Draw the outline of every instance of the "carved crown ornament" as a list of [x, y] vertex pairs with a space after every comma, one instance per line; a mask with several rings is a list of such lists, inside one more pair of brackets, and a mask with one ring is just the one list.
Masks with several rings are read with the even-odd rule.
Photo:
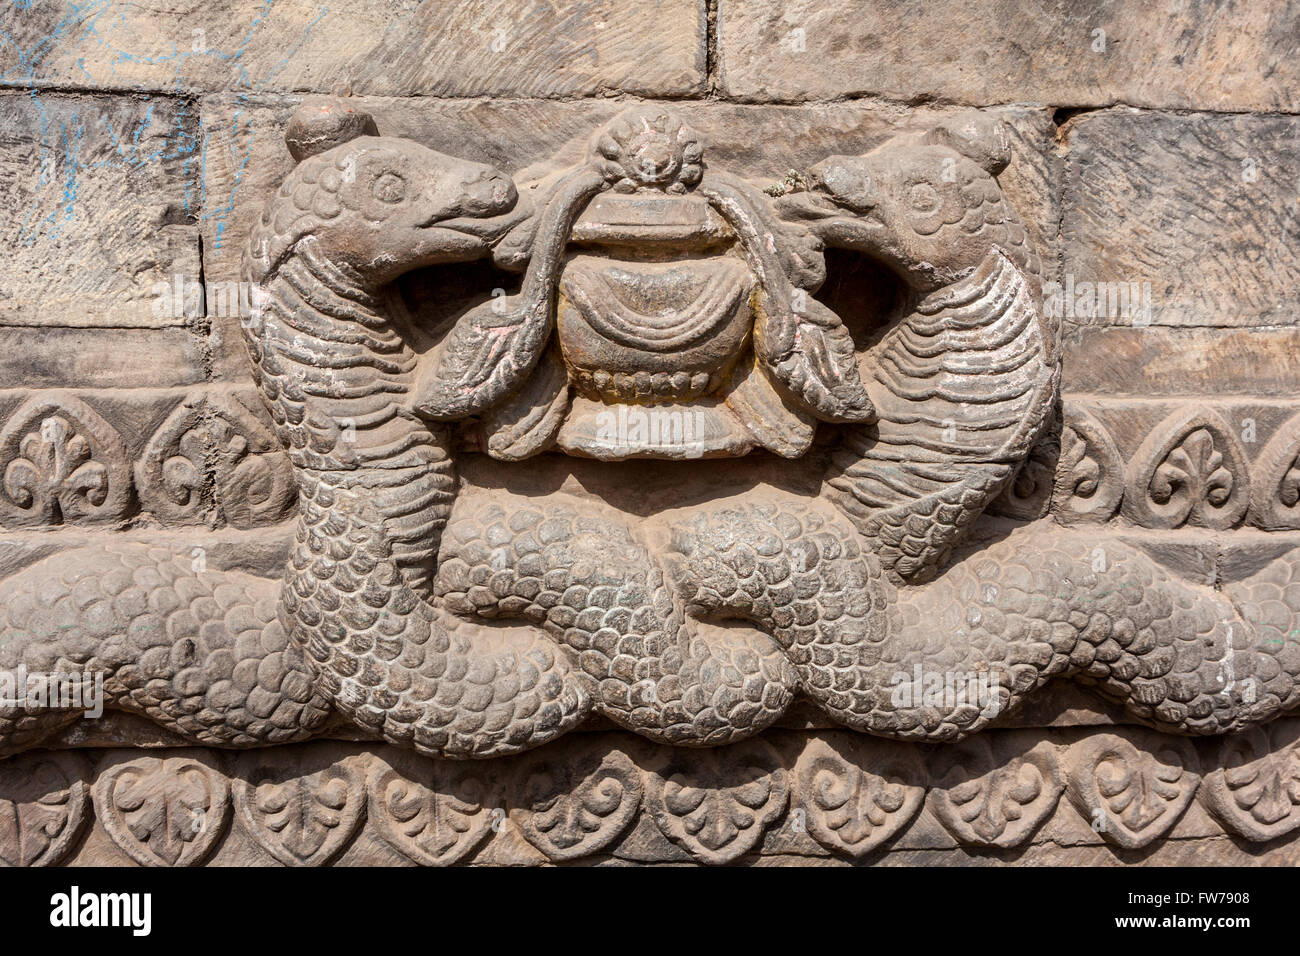
[[[1055, 679], [1078, 681], [1122, 705], [1134, 720], [1175, 735], [1219, 734], [1255, 726], [1297, 705], [1296, 566], [1284, 557], [1220, 591], [1185, 581], [1103, 528], [1030, 519], [976, 538], [971, 530], [1000, 495], [1023, 501], [1058, 408], [1058, 328], [1041, 306], [1040, 259], [997, 179], [1012, 158], [1008, 129], [988, 114], [964, 114], [890, 139], [864, 155], [824, 158], [768, 190], [711, 164], [704, 140], [662, 106], [635, 106], [593, 133], [582, 160], [514, 178], [391, 135], [342, 99], [301, 106], [285, 133], [295, 163], [249, 235], [243, 270], [257, 307], [242, 325], [254, 383], [274, 427], [264, 438], [234, 405], [184, 406], [171, 415], [135, 477], [180, 516], [198, 507], [206, 469], [236, 473], [280, 514], [294, 495], [263, 458], [274, 441], [286, 454], [297, 490], [294, 542], [279, 578], [219, 569], [161, 546], [126, 540], [61, 550], [8, 578], [0, 610], [0, 756], [36, 747], [86, 715], [85, 680], [101, 679], [102, 706], [147, 718], [185, 742], [237, 749], [306, 739], [335, 728], [439, 757], [492, 757], [536, 747], [597, 716], [661, 744], [699, 747], [734, 743], [774, 725], [797, 699], [853, 732], [898, 739], [954, 742], [997, 722]], [[0, 437], [13, 450], [0, 505], [34, 514], [121, 514], [131, 473], [99, 462], [116, 437], [90, 409], [67, 404], [26, 410]], [[1214, 420], [1185, 421], [1135, 474], [1123, 506], [1217, 528], [1253, 503]], [[1058, 440], [1077, 516], [1120, 507], [1104, 428], [1083, 412]], [[414, 307], [402, 284], [440, 271], [468, 282], [486, 274], [514, 279], [444, 306], [437, 322]], [[690, 843], [695, 792], [675, 776], [648, 789], [668, 836]], [[703, 479], [709, 494], [643, 495], [639, 507], [620, 507], [590, 490], [604, 481], [636, 490], [653, 473], [660, 489]], [[889, 289], [850, 308], [826, 290], [845, 261], [865, 262], [868, 281]], [[297, 835], [286, 855], [309, 860], [337, 852], [326, 827]], [[534, 836], [562, 857], [570, 839], [558, 822], [537, 816]], [[223, 436], [230, 454], [213, 464], [191, 450], [202, 428]], [[758, 816], [781, 811], [785, 778], [746, 805]], [[594, 769], [639, 796], [640, 777], [618, 760]], [[176, 840], [139, 852], [170, 860], [207, 851]], [[1295, 459], [1276, 450], [1270, 487], [1287, 489]], [[209, 773], [198, 803], [225, 807], [223, 784]], [[343, 774], [330, 782], [360, 800], [364, 780]], [[1060, 775], [1032, 765], [1054, 796]], [[819, 839], [865, 841], [831, 826]], [[625, 823], [636, 801], [608, 810]], [[128, 776], [102, 785], [129, 793]]]

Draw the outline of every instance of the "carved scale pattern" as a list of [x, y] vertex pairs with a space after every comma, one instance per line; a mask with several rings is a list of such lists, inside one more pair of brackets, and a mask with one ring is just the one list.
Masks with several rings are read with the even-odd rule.
[[[362, 730], [436, 756], [496, 756], [538, 746], [598, 714], [656, 741], [698, 745], [741, 742], [773, 723], [799, 694], [844, 726], [888, 737], [951, 741], [972, 734], [1058, 676], [1095, 684], [1146, 724], [1189, 734], [1220, 734], [1274, 718], [1300, 701], [1300, 659], [1292, 643], [1270, 639], [1300, 616], [1293, 559], [1282, 558], [1226, 594], [1178, 581], [1142, 552], [1119, 541], [1039, 526], [990, 545], [936, 579], [941, 564], [1040, 439], [1057, 394], [1056, 330], [1036, 309], [1037, 260], [993, 176], [1006, 165], [1003, 131], [987, 117], [937, 127], [921, 143], [898, 137], [865, 157], [833, 159], [812, 175], [817, 236], [887, 260], [908, 282], [912, 311], [883, 338], [867, 395], [847, 330], [828, 308], [795, 309], [793, 280], [757, 191], [722, 173], [699, 190], [730, 226], [761, 289], [753, 352], [807, 413], [864, 428], [835, 452], [829, 503], [774, 490], [694, 511], [648, 534], [553, 495], [533, 505], [458, 502], [448, 422], [491, 406], [530, 376], [549, 337], [556, 265], [579, 210], [608, 183], [600, 164], [572, 168], [543, 205], [522, 292], [501, 314], [475, 306], [430, 363], [416, 352], [395, 279], [411, 269], [487, 257], [511, 226], [517, 191], [501, 173], [392, 137], [324, 138], [305, 150], [251, 233], [244, 270], [263, 300], [243, 329], [257, 382], [299, 487], [298, 527], [282, 583], [185, 566], [164, 550], [130, 542], [59, 553], [16, 574], [0, 626], [0, 665], [104, 671], [111, 707], [140, 713], [193, 741], [238, 746], [309, 738], [331, 709]], [[1219, 530], [1240, 520], [1251, 501], [1242, 454], [1228, 424], [1211, 409], [1171, 413], [1129, 461], [1122, 514], [1167, 528], [1187, 523]], [[9, 503], [39, 519], [118, 513], [125, 483], [93, 458], [112, 438], [93, 413], [67, 400], [65, 416], [39, 402], [23, 407], [0, 441], [19, 450], [4, 474]], [[332, 767], [323, 802], [286, 782], [256, 781], [257, 800], [296, 860], [328, 859], [357, 779]], [[713, 854], [775, 811], [783, 771], [756, 755], [750, 768], [772, 786], [737, 797], [734, 832], [704, 826], [711, 797], [676, 770], [650, 786], [674, 841], [700, 840]], [[169, 417], [139, 479], [180, 511], [201, 500], [210, 467], [195, 429], [215, 411], [181, 407]], [[967, 701], [900, 705], [891, 695], [894, 675], [915, 669], [1001, 673], [992, 710]], [[78, 716], [66, 702], [0, 711], [0, 753], [26, 749]], [[981, 838], [1004, 828], [1005, 799], [989, 804], [961, 780], [933, 811]], [[1009, 770], [1006, 791], [1037, 806], [1061, 781], [1043, 755]], [[906, 221], [911, 183], [931, 186], [935, 215]], [[1290, 494], [1289, 448], [1275, 452], [1283, 504]], [[1089, 806], [1124, 797], [1110, 786], [1080, 793]], [[1089, 461], [1081, 428], [1070, 451], [1074, 470]], [[1086, 466], [1071, 495], [1096, 485]], [[947, 160], [961, 167], [953, 184], [941, 174]], [[860, 217], [871, 206], [887, 228]]]

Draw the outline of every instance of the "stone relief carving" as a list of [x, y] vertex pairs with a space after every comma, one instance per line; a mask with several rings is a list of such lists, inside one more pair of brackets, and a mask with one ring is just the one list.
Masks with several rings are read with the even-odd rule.
[[[295, 512], [297, 489], [290, 461], [260, 414], [261, 398], [247, 389], [214, 388], [179, 394], [149, 390], [145, 403], [159, 409], [160, 422], [134, 456], [120, 440], [109, 441], [98, 453], [115, 476], [129, 469], [113, 520], [120, 522], [142, 517], [141, 526], [187, 527], [212, 524], [214, 505], [218, 523], [241, 529], [274, 527]], [[1106, 413], [1123, 415], [1126, 402], [1095, 397], [1088, 401], [1063, 400], [1059, 436], [1049, 427], [987, 511], [1027, 521], [1048, 513], [1058, 522], [1105, 522], [1116, 515], [1128, 480], [1128, 462], [1137, 460], [1148, 436], [1159, 447], [1178, 423], [1177, 401], [1147, 401], [1153, 408], [1168, 408], [1170, 417], [1142, 425], [1127, 453], [1116, 443]], [[1233, 484], [1249, 488], [1250, 506], [1244, 513], [1234, 508], [1229, 518], [1230, 527], [1248, 525], [1271, 531], [1299, 530], [1293, 448], [1300, 449], [1295, 423], [1285, 419], [1269, 423], [1273, 430], [1253, 444], [1236, 440], [1237, 456], [1219, 458]], [[0, 528], [17, 529], [83, 525], [91, 519], [60, 511], [38, 512], [29, 507], [0, 514]], [[623, 418], [627, 434], [683, 434], [683, 418]], [[105, 392], [76, 395], [77, 400], [121, 436]], [[1129, 508], [1124, 516], [1133, 526], [1161, 530], [1164, 526], [1158, 511]], [[1226, 422], [1241, 420], [1242, 402], [1208, 400], [1204, 403]], [[463, 431], [455, 437], [463, 451], [477, 448], [478, 437]], [[23, 456], [15, 443], [0, 462], [3, 467]], [[618, 418], [605, 420], [616, 428]]]
[[211, 760], [187, 755], [170, 757], [142, 756], [111, 768], [96, 780], [94, 797], [101, 824], [117, 845], [123, 848], [132, 859], [144, 866], [184, 866], [201, 864], [223, 832], [229, 811], [229, 782]]
[[1214, 410], [1175, 412], [1152, 433], [1139, 449], [1133, 461], [1129, 495], [1124, 504], [1153, 527], [1172, 528], [1189, 522], [1216, 529], [1231, 527], [1243, 515], [1249, 502], [1249, 488], [1242, 452], [1230, 426]]
[[59, 863], [80, 834], [88, 817], [89, 791], [89, 771], [82, 757], [72, 753], [50, 753], [41, 755], [22, 768], [22, 773], [6, 775], [0, 786], [0, 862], [7, 866], [43, 866]]
[[1084, 409], [1066, 408], [1067, 419], [1062, 431], [1057, 475], [1052, 494], [1056, 512], [1063, 521], [1105, 521], [1115, 512], [1119, 505], [1124, 489], [1120, 459], [1113, 440], [1103, 425]]
[[225, 517], [233, 527], [246, 528], [273, 522], [291, 515], [297, 494], [292, 471], [270, 431], [235, 396], [200, 393], [181, 402], [151, 437], [135, 469], [137, 490], [143, 503], [165, 524], [178, 525], [200, 521], [219, 498]]
[[[1082, 728], [1062, 731], [1049, 743], [1038, 730], [994, 730], [952, 747], [924, 748], [838, 731], [781, 731], [725, 749], [668, 748], [619, 733], [577, 734], [543, 750], [489, 762], [429, 760], [399, 747], [318, 742], [238, 755], [194, 748], [151, 753], [125, 749], [21, 755], [0, 764], [0, 822], [6, 865], [134, 861], [147, 866], [262, 862], [291, 866], [317, 866], [364, 861], [441, 866], [470, 862], [518, 865], [600, 859], [721, 865], [757, 858], [868, 860], [899, 852], [956, 862], [965, 853], [1021, 859], [1037, 845], [1104, 846], [1119, 860], [1143, 862], [1142, 851], [1175, 834], [1198, 855], [1199, 839], [1229, 834], [1247, 847], [1283, 838], [1300, 827], [1300, 722], [1293, 718], [1227, 737], [1194, 741], [1132, 727], [1095, 735]], [[93, 827], [97, 838], [77, 841]]]
[[12, 526], [36, 526], [58, 522], [104, 522], [122, 517], [128, 504], [130, 480], [119, 435], [98, 413], [74, 396], [60, 395], [31, 399], [12, 415], [0, 436], [0, 454], [5, 462], [0, 489], [0, 513]]
[[[1067, 417], [1054, 487], [1028, 461], [1049, 435], [1058, 403], [1058, 331], [1040, 306], [1040, 260], [996, 179], [1010, 160], [1008, 134], [995, 118], [973, 113], [893, 138], [865, 155], [825, 158], [775, 197], [709, 163], [702, 141], [664, 109], [635, 108], [594, 133], [585, 160], [518, 183], [496, 170], [379, 133], [374, 119], [337, 101], [304, 105], [285, 134], [296, 164], [250, 235], [243, 275], [258, 293], [244, 332], [256, 384], [297, 487], [297, 527], [281, 580], [206, 568], [160, 546], [125, 540], [58, 552], [9, 577], [0, 611], [0, 674], [100, 673], [109, 707], [143, 716], [187, 741], [233, 748], [305, 740], [337, 720], [356, 733], [439, 757], [491, 757], [537, 747], [597, 715], [655, 742], [695, 747], [738, 742], [773, 724], [799, 698], [850, 730], [906, 740], [961, 740], [988, 726], [1059, 677], [1077, 679], [1122, 704], [1134, 719], [1170, 733], [1206, 736], [1256, 726], [1295, 707], [1300, 667], [1289, 557], [1222, 591], [1184, 581], [1102, 528], [1034, 520], [989, 541], [969, 537], [976, 520], [1002, 495], [1025, 518], [1035, 486], [1079, 519], [1104, 519], [1121, 506], [1156, 527], [1233, 525], [1253, 503], [1244, 452], [1213, 410], [1159, 425], [1119, 477], [1114, 443], [1094, 416]], [[714, 862], [747, 852], [789, 802], [792, 775], [753, 740], [731, 754], [756, 770], [742, 784], [701, 794], [674, 754], [641, 785], [625, 764], [596, 761], [552, 808], [541, 784], [524, 831], [553, 859], [619, 825], [644, 800], [664, 834], [695, 857]], [[16, 413], [5, 428], [4, 517], [18, 524], [124, 516], [132, 473], [114, 430], [78, 398]], [[258, 489], [237, 525], [275, 519], [293, 500], [259, 422], [231, 405], [179, 405], [147, 446], [135, 482], [160, 519], [189, 520], [213, 479]], [[269, 766], [235, 782], [233, 800], [254, 839], [282, 863], [333, 860], [362, 823], [369, 789], [364, 769], [346, 761], [285, 782]], [[810, 485], [753, 480], [706, 500], [642, 514], [518, 479], [556, 455], [604, 469], [631, 458], [685, 470], [727, 459], [827, 463]], [[1066, 783], [1050, 747], [1003, 762], [979, 736], [961, 745], [988, 774], [945, 773], [928, 798], [934, 814], [967, 840], [1006, 847], [1050, 813]], [[1071, 784], [1073, 799], [1117, 813], [1116, 841], [1134, 846], [1157, 824], [1126, 811], [1132, 786], [1185, 806], [1194, 785], [1119, 748]], [[480, 261], [519, 276], [517, 291], [482, 297], [440, 330], [427, 328], [400, 292], [412, 272]], [[866, 258], [898, 287], [898, 315], [840, 315], [818, 297], [830, 249]], [[836, 799], [873, 800], [886, 835], [920, 798], [864, 779], [856, 796], [820, 791], [816, 840], [866, 848], [874, 838], [833, 824]], [[0, 704], [0, 755], [21, 752], [80, 719], [81, 708], [47, 696], [40, 706]], [[1268, 495], [1253, 502], [1262, 522], [1289, 520], [1294, 442], [1283, 428], [1268, 454]], [[416, 824], [385, 835], [402, 852], [436, 862], [469, 851], [477, 839], [421, 841]], [[164, 830], [132, 857], [199, 860], [203, 842], [176, 843]], [[115, 791], [97, 797], [127, 842], [136, 808]], [[1212, 786], [1218, 815], [1253, 813], [1227, 779]], [[370, 782], [370, 804], [398, 809], [402, 796]]]

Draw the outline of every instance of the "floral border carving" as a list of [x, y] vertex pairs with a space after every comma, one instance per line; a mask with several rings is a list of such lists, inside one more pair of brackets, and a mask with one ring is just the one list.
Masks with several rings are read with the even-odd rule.
[[934, 748], [859, 737], [843, 731], [786, 731], [718, 750], [660, 747], [619, 732], [582, 733], [535, 752], [489, 762], [434, 761], [389, 747], [320, 741], [236, 755], [195, 748], [172, 750], [36, 751], [0, 762], [0, 862], [21, 865], [106, 862], [105, 853], [150, 866], [191, 865], [224, 861], [299, 866], [383, 863], [438, 866], [476, 864], [539, 865], [579, 861], [670, 862], [723, 865], [777, 856], [873, 863], [894, 852], [952, 849], [999, 860], [1037, 844], [1106, 847], [1119, 856], [1174, 840], [1195, 841], [1228, 835], [1240, 845], [1300, 839], [1300, 717], [1219, 739], [1192, 741], [1133, 727], [1071, 730], [1049, 739], [1036, 729], [993, 731], [961, 744]]
[[[289, 462], [260, 414], [260, 402], [248, 388], [213, 387], [186, 392], [158, 389], [129, 393], [106, 391], [19, 391], [14, 409], [0, 421], [0, 531], [131, 522], [177, 527], [225, 524], [242, 529], [273, 525], [293, 515], [297, 492]], [[137, 435], [137, 418], [158, 421], [147, 434]], [[136, 406], [131, 413], [123, 413], [123, 402]]]
[[[259, 401], [247, 388], [216, 386], [189, 391], [157, 390], [147, 399], [157, 423], [133, 452], [128, 450], [129, 423], [115, 424], [117, 394], [110, 391], [21, 391], [10, 415], [0, 420], [0, 481], [15, 461], [28, 462], [20, 447], [28, 433], [40, 435], [33, 418], [61, 418], [69, 424], [62, 447], [84, 434], [88, 446], [64, 476], [48, 475], [46, 499], [63, 492], [71, 508], [21, 507], [0, 488], [0, 531], [130, 520], [137, 511], [148, 520], [172, 527], [225, 524], [241, 530], [274, 525], [291, 516], [297, 495], [288, 462], [258, 411]], [[1258, 441], [1242, 438], [1231, 409], [1252, 405], [1246, 400], [1179, 399], [1150, 403], [1162, 413], [1139, 435], [1120, 434], [1109, 411], [1126, 403], [1121, 399], [1067, 397], [1062, 404], [1060, 430], [1044, 439], [991, 510], [1023, 521], [1048, 513], [1064, 523], [1109, 521], [1120, 517], [1134, 526], [1159, 530], [1194, 525], [1216, 530], [1248, 526], [1270, 531], [1300, 531], [1300, 414], [1285, 415]], [[105, 493], [103, 503], [78, 506], [78, 489]], [[48, 441], [29, 443], [31, 451], [47, 450]], [[65, 449], [50, 461], [73, 462]], [[71, 479], [85, 463], [95, 472]], [[1132, 450], [1120, 451], [1120, 436]], [[59, 438], [52, 426], [46, 438]], [[27, 476], [30, 464], [18, 467]]]

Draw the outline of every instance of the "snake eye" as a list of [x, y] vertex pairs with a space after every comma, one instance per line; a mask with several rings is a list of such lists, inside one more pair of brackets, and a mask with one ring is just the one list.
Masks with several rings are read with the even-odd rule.
[[382, 202], [390, 204], [400, 203], [406, 196], [406, 181], [396, 173], [390, 171], [380, 174], [374, 181], [372, 189], [374, 197]]
[[909, 203], [913, 212], [923, 215], [928, 215], [933, 213], [941, 207], [941, 199], [936, 189], [928, 183], [916, 183], [909, 192]]

